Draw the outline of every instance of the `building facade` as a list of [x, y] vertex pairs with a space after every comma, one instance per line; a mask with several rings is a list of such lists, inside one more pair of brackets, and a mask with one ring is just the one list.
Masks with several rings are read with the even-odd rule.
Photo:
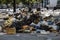
[[43, 7], [60, 7], [60, 0], [43, 0]]
[[60, 7], [60, 0], [58, 0], [57, 3], [57, 7]]

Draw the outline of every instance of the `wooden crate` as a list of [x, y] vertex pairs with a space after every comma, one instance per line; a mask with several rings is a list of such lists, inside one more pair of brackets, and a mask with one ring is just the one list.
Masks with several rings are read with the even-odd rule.
[[14, 28], [7, 28], [6, 31], [7, 34], [16, 34], [16, 29]]

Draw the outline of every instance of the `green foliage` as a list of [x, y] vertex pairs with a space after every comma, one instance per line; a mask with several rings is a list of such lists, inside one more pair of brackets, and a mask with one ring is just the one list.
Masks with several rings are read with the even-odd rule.
[[[41, 2], [43, 0], [16, 0], [16, 2], [17, 4], [21, 2], [24, 3], [32, 3], [37, 2]], [[13, 0], [0, 0], [0, 3], [4, 4], [5, 3], [13, 3]]]

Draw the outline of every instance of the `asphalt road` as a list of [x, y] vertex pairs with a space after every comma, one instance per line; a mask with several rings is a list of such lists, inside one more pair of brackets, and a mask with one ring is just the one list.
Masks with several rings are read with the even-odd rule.
[[18, 33], [20, 34], [10, 35], [0, 35], [0, 40], [60, 40], [60, 33], [57, 37], [56, 34], [52, 33], [47, 35], [37, 34], [38, 33], [33, 34], [29, 33]]

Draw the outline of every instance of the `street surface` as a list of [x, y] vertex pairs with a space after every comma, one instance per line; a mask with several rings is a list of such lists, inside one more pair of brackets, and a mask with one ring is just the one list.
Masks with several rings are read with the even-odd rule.
[[11, 35], [0, 35], [0, 40], [60, 40], [60, 35], [59, 33], [57, 37], [55, 33], [53, 33], [45, 35], [34, 33], [35, 34], [31, 33], [17, 33], [19, 34]]

